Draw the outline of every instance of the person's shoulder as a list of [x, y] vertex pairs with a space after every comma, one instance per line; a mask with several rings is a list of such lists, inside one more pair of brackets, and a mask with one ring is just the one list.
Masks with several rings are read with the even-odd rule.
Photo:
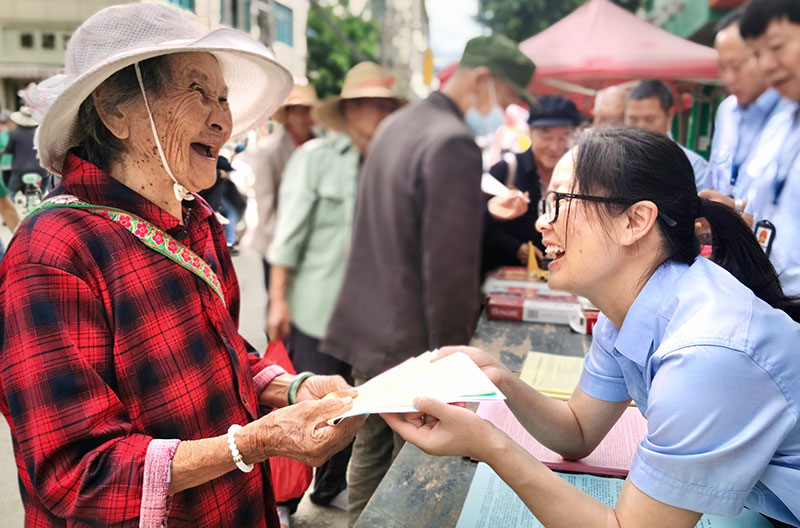
[[85, 210], [70, 208], [54, 208], [40, 211], [23, 220], [16, 231], [9, 248], [6, 258], [15, 259], [15, 254], [25, 262], [33, 264], [40, 264], [60, 268], [68, 271], [85, 258], [87, 252], [90, 254], [106, 244], [112, 229], [113, 224], [100, 216]]
[[737, 107], [738, 103], [737, 97], [734, 95], [729, 95], [720, 103], [717, 109], [717, 113], [721, 113], [726, 114], [731, 113]]
[[669, 320], [668, 331], [673, 346], [680, 346], [684, 343], [701, 344], [712, 346], [721, 346], [742, 351], [747, 350], [754, 319], [754, 314], [763, 312], [766, 316], [774, 309], [765, 304], [750, 290], [725, 269], [707, 258], [697, 257], [678, 281], [675, 291], [664, 302], [659, 315]]

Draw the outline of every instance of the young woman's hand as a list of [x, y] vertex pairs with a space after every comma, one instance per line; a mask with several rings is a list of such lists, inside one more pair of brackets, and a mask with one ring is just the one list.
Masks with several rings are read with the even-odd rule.
[[466, 456], [484, 461], [497, 444], [499, 430], [473, 412], [458, 404], [449, 405], [433, 398], [423, 397], [414, 399], [414, 405], [422, 412], [403, 414], [386, 413], [381, 415], [388, 425], [407, 441], [417, 446], [428, 454], [439, 456]]
[[434, 361], [438, 360], [454, 353], [461, 352], [467, 355], [502, 392], [503, 388], [500, 386], [505, 384], [508, 376], [513, 377], [513, 375], [508, 368], [503, 365], [499, 361], [480, 349], [475, 347], [461, 346], [448, 346], [440, 348]]

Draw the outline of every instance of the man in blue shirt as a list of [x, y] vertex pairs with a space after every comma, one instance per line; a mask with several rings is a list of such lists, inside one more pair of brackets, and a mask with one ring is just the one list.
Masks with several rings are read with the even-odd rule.
[[[669, 87], [661, 81], [653, 79], [640, 81], [626, 97], [625, 125], [643, 129], [668, 136], [674, 114], [674, 97]], [[693, 167], [697, 189], [705, 188], [707, 161], [698, 154], [679, 144]]]
[[796, 107], [800, 99], [800, 4], [795, 0], [757, 0], [749, 2], [740, 19], [740, 31], [742, 36], [754, 50], [760, 71], [769, 84], [784, 97], [796, 104], [787, 123], [791, 130], [779, 144], [776, 156], [764, 171], [746, 207], [746, 212], [752, 215], [756, 227], [762, 219], [770, 222], [774, 233], [771, 246], [770, 259], [779, 275], [782, 287], [788, 295], [800, 295], [800, 154], [800, 110]]
[[738, 9], [729, 13], [718, 23], [715, 44], [717, 50], [721, 81], [730, 95], [722, 102], [717, 110], [707, 181], [708, 188], [734, 199], [729, 203], [741, 214], [750, 191], [755, 181], [765, 174], [764, 167], [774, 159], [788, 129], [780, 123], [787, 117], [783, 114], [793, 106], [793, 102], [781, 98], [779, 93], [771, 88], [759, 70], [757, 61], [752, 51], [741, 36], [739, 26], [742, 10]]

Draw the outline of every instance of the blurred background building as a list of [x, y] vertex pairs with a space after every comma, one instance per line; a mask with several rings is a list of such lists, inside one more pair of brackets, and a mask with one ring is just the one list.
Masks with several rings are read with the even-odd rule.
[[[21, 104], [16, 92], [32, 82], [37, 82], [62, 71], [66, 45], [73, 31], [96, 11], [113, 4], [126, 3], [126, 0], [0, 0], [0, 104], [3, 108], [16, 109]], [[305, 77], [307, 56], [306, 25], [310, 0], [159, 0], [194, 13], [207, 25], [223, 24], [245, 31], [274, 49], [279, 61], [289, 69], [296, 78]]]
[[425, 5], [425, 0], [350, 0], [349, 8], [353, 14], [361, 13], [364, 17], [374, 19], [380, 30], [379, 62], [384, 69], [397, 80], [397, 92], [423, 98], [430, 90], [423, 78], [425, 54], [429, 46], [430, 33], [428, 16]]
[[703, 44], [712, 46], [715, 34], [714, 29], [716, 22], [730, 10], [744, 5], [747, 0], [647, 0], [644, 17], [650, 22], [678, 36]]

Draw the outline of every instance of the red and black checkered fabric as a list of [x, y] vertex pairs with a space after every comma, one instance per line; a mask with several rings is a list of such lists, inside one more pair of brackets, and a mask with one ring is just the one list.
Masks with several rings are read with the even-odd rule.
[[[181, 241], [210, 264], [220, 278], [227, 308], [202, 279], [146, 246], [112, 221], [84, 210], [52, 209], [35, 215], [19, 228], [0, 267], [0, 408], [11, 428], [27, 526], [137, 526], [140, 509], [145, 455], [151, 438], [190, 440], [223, 435], [231, 423], [243, 424], [258, 418], [259, 409], [252, 376], [268, 365], [237, 332], [239, 311], [238, 285], [221, 227], [204, 201], [189, 201], [186, 225], [90, 164], [70, 154], [62, 184], [55, 192], [67, 192], [94, 204], [120, 208], [143, 217]], [[278, 526], [268, 464], [260, 464], [248, 475], [237, 470], [171, 497], [168, 526]]]

